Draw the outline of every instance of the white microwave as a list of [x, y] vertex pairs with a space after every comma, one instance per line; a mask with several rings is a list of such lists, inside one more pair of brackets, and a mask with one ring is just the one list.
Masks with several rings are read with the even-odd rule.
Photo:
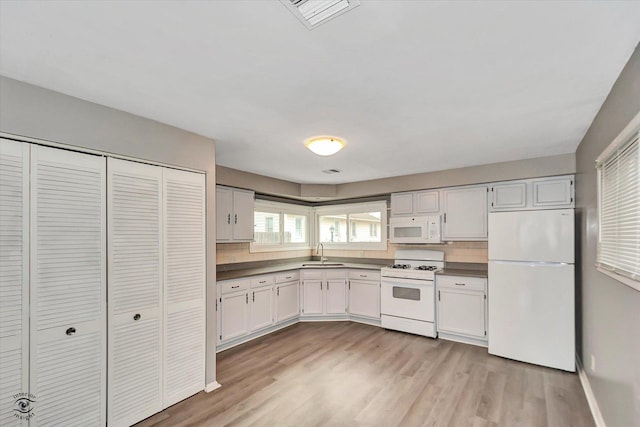
[[398, 217], [390, 217], [390, 243], [413, 243], [417, 244], [434, 243], [442, 243], [441, 236], [441, 218], [438, 214], [437, 216]]

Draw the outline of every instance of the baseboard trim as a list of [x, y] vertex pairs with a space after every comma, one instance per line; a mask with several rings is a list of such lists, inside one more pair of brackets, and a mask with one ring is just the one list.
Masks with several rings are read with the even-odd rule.
[[583, 367], [580, 357], [576, 353], [576, 364], [579, 378], [587, 400], [592, 416], [597, 427], [606, 427], [604, 420], [601, 413], [596, 399], [590, 384], [587, 374]]
[[216, 381], [213, 382], [206, 385], [204, 391], [207, 393], [211, 392], [221, 387], [221, 384]]

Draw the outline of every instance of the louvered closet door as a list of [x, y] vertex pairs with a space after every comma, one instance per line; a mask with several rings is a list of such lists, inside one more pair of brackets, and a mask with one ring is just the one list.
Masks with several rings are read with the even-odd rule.
[[164, 358], [165, 368], [164, 391], [164, 407], [169, 406], [204, 389], [205, 381], [205, 209], [205, 178], [203, 174], [168, 169], [164, 169], [165, 271], [165, 343]]
[[162, 168], [138, 163], [108, 158], [108, 240], [109, 270], [108, 299], [109, 303], [108, 388], [108, 422], [110, 426], [127, 426], [147, 417], [162, 409], [161, 381], [162, 317], [161, 305], [162, 277]]
[[[14, 395], [28, 392], [28, 287], [29, 209], [29, 144], [0, 139], [0, 426], [13, 426], [26, 425], [26, 421], [22, 422], [13, 415], [28, 416], [28, 409], [24, 408], [25, 415], [15, 411], [20, 408], [16, 405]], [[26, 404], [31, 404], [28, 400], [22, 400]]]
[[30, 311], [31, 319], [30, 374], [31, 392], [36, 396], [35, 413], [30, 425], [96, 426], [105, 424], [105, 246], [105, 159], [101, 157], [32, 145], [31, 150], [31, 232]]

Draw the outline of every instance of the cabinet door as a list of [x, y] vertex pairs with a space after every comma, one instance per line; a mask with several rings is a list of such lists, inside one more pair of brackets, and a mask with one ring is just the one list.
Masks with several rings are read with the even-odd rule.
[[323, 314], [324, 312], [323, 297], [323, 281], [314, 279], [310, 280], [304, 280], [302, 284], [303, 304], [302, 311], [304, 315]]
[[15, 402], [14, 395], [28, 391], [29, 319], [28, 305], [29, 277], [29, 144], [0, 139], [0, 332], [0, 426], [18, 426], [24, 423], [14, 416]]
[[31, 419], [30, 425], [104, 425], [106, 408], [105, 390], [106, 350], [106, 279], [105, 161], [102, 157], [43, 147], [33, 145], [31, 149], [30, 252], [30, 308], [31, 325], [30, 340], [30, 392], [37, 397], [36, 416]]
[[487, 240], [487, 187], [483, 186], [481, 187], [469, 187], [457, 189], [448, 189], [443, 191], [444, 199], [444, 208], [445, 214], [443, 224], [443, 240]]
[[232, 220], [233, 210], [233, 192], [231, 189], [223, 187], [216, 187], [216, 241], [227, 241], [233, 238], [232, 230], [233, 230]]
[[205, 369], [206, 320], [205, 279], [205, 176], [201, 174], [165, 168], [163, 172], [164, 184], [164, 264], [164, 328], [165, 332], [164, 347], [164, 394], [163, 407], [167, 407], [204, 389]]
[[483, 292], [463, 291], [442, 288], [438, 292], [438, 331], [465, 335], [485, 339], [485, 301]]
[[420, 191], [415, 193], [415, 197], [414, 208], [416, 214], [425, 214], [438, 213], [440, 209], [439, 202], [439, 191]]
[[573, 196], [573, 177], [560, 177], [532, 180], [532, 188], [533, 198], [532, 205], [535, 207], [571, 207], [574, 205]]
[[404, 215], [413, 215], [413, 193], [391, 193], [391, 216]]
[[273, 291], [273, 287], [265, 287], [251, 290], [250, 299], [250, 330], [253, 331], [272, 325], [273, 323], [272, 297]]
[[234, 191], [233, 198], [233, 214], [231, 220], [233, 227], [233, 240], [239, 240], [252, 241], [254, 237], [254, 192]]
[[347, 296], [346, 291], [346, 283], [344, 279], [338, 280], [327, 280], [326, 285], [326, 314], [345, 314], [347, 311], [347, 305], [346, 300]]
[[249, 332], [248, 321], [248, 310], [249, 296], [248, 292], [224, 295], [221, 297], [219, 309], [220, 311], [220, 340], [224, 342], [244, 335]]
[[351, 280], [349, 284], [349, 310], [350, 314], [378, 319], [380, 319], [380, 282], [369, 281]]
[[290, 282], [281, 284], [276, 287], [276, 322], [280, 322], [295, 317], [299, 315], [299, 284], [297, 280], [293, 282]]
[[[108, 377], [108, 419], [109, 425], [130, 425], [147, 417], [162, 409], [161, 343], [163, 336], [161, 324], [163, 316], [161, 308], [162, 276], [162, 167], [109, 158], [108, 163], [108, 222], [109, 284], [108, 288], [109, 304]], [[139, 395], [142, 388], [146, 391], [135, 398], [135, 405], [132, 404], [132, 396]]]
[[514, 209], [525, 208], [527, 204], [527, 182], [516, 182], [514, 183], [506, 183], [494, 185], [491, 190], [491, 196], [492, 200], [491, 205], [491, 210]]

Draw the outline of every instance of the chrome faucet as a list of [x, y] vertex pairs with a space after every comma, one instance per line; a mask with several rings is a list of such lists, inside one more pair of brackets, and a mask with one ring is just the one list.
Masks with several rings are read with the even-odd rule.
[[316, 256], [318, 253], [320, 249], [321, 251], [321, 257], [320, 255], [321, 264], [324, 264], [328, 259], [324, 257], [324, 248], [323, 243], [318, 243], [317, 247], [316, 248]]

